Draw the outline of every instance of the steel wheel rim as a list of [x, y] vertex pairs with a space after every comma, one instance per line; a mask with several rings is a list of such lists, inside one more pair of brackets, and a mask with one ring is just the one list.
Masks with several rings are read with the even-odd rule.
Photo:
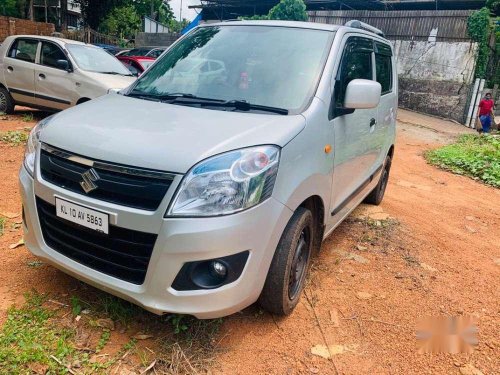
[[294, 300], [300, 292], [306, 273], [307, 266], [310, 253], [310, 237], [309, 228], [304, 228], [302, 231], [298, 241], [297, 242], [294, 255], [290, 269], [289, 281], [288, 286], [288, 296], [290, 300]]
[[383, 175], [382, 178], [382, 185], [380, 191], [382, 193], [386, 192], [385, 191], [387, 186], [389, 173], [389, 168], [391, 168], [387, 165], [384, 169]]
[[6, 112], [7, 108], [7, 98], [5, 94], [6, 93], [0, 92], [0, 112]]

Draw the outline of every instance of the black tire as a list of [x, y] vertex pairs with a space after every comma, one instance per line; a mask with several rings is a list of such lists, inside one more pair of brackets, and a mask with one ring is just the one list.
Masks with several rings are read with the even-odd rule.
[[13, 114], [15, 105], [14, 101], [9, 92], [6, 88], [2, 87], [0, 87], [0, 113], [11, 114]]
[[389, 179], [390, 171], [392, 160], [390, 156], [387, 156], [385, 162], [380, 180], [379, 182], [372, 192], [365, 198], [364, 202], [369, 204], [378, 205], [382, 202]]
[[295, 212], [286, 227], [278, 245], [271, 264], [262, 293], [259, 299], [260, 306], [271, 313], [278, 315], [289, 315], [299, 302], [310, 266], [312, 254], [314, 236], [313, 219], [311, 212], [305, 208], [299, 207]]

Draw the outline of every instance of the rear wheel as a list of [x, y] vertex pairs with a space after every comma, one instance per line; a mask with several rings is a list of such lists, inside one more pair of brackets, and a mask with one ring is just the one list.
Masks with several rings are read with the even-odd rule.
[[379, 182], [373, 191], [366, 197], [364, 202], [369, 204], [378, 205], [382, 202], [388, 182], [392, 160], [390, 156], [387, 156], [385, 162]]
[[2, 87], [0, 87], [0, 113], [12, 114], [14, 111], [15, 104], [9, 92], [6, 88]]
[[298, 303], [303, 290], [310, 265], [312, 252], [314, 231], [312, 214], [309, 210], [299, 207], [295, 212], [287, 226], [281, 238], [272, 261], [262, 293], [259, 299], [259, 303], [265, 310], [278, 315], [287, 315], [291, 313]]

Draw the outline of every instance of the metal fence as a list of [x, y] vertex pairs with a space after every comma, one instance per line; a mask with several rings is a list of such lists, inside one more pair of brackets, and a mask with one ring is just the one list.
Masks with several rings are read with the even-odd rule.
[[349, 10], [345, 11], [309, 11], [309, 20], [313, 22], [342, 25], [349, 20], [356, 19], [369, 24], [384, 31], [388, 39], [396, 40], [428, 40], [430, 34], [433, 29], [438, 29], [437, 37], [437, 41], [449, 41], [453, 42], [464, 41], [471, 41], [467, 31], [467, 20], [469, 16], [473, 11], [469, 10], [449, 10], [427, 11], [378, 11], [356, 10]]
[[62, 33], [65, 38], [82, 42], [96, 44], [100, 44], [119, 45], [119, 40], [118, 38], [103, 34], [89, 28], [84, 28], [84, 29], [69, 31], [65, 31]]

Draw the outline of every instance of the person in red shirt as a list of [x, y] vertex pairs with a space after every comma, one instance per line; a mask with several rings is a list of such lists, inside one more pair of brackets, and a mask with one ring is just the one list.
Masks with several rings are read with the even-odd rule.
[[491, 93], [486, 93], [485, 98], [480, 101], [479, 106], [479, 117], [482, 127], [483, 133], [489, 133], [492, 121], [493, 115], [494, 102], [492, 99]]

